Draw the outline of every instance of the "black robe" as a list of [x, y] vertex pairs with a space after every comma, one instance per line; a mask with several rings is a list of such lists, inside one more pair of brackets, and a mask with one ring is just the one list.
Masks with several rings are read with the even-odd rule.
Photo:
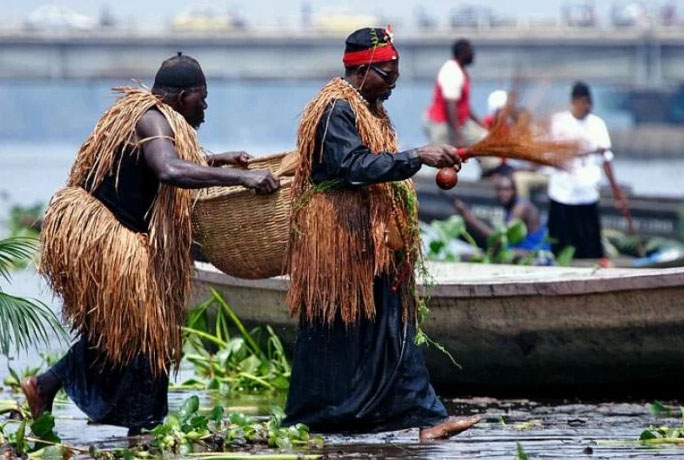
[[[333, 325], [300, 324], [294, 354], [291, 383], [286, 408], [286, 424], [305, 423], [316, 432], [367, 432], [431, 426], [442, 421], [447, 415], [444, 405], [438, 400], [432, 387], [422, 353], [414, 343], [415, 327], [412, 322], [403, 323], [400, 293], [391, 291], [391, 279], [384, 275], [374, 281], [376, 317], [373, 321], [362, 319], [356, 324], [345, 326], [339, 316]], [[405, 151], [393, 155], [388, 153], [372, 154], [360, 139], [352, 109], [346, 101], [337, 100], [328, 108], [317, 127], [315, 152], [322, 152], [322, 158], [316, 156], [312, 170], [312, 177], [315, 183], [341, 178], [350, 188], [383, 182], [402, 180], [412, 177], [422, 166], [416, 150]]]
[[[167, 375], [154, 376], [147, 358], [141, 355], [124, 367], [112, 365], [104, 354], [96, 350], [85, 336], [81, 336], [62, 359], [49, 371], [58, 378], [67, 394], [74, 402], [92, 421], [126, 427], [130, 429], [151, 428], [159, 424], [167, 413], [167, 397], [169, 380]], [[92, 194], [105, 205], [124, 226], [134, 232], [147, 233], [149, 222], [149, 210], [153, 203], [159, 186], [158, 179], [146, 163], [141, 153], [136, 149], [122, 150], [122, 160], [119, 168], [118, 187], [114, 175], [107, 176], [101, 185]]]

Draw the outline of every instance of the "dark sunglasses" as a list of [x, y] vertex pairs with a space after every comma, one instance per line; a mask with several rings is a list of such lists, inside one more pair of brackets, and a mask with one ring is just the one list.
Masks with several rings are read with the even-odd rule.
[[382, 78], [385, 83], [389, 86], [393, 86], [399, 78], [399, 73], [389, 72], [383, 70], [371, 64], [370, 68]]

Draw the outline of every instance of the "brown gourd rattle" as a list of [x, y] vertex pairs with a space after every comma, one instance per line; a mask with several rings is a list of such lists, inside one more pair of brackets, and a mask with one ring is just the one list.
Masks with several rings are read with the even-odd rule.
[[[453, 188], [457, 185], [458, 181], [458, 173], [454, 167], [444, 167], [439, 170], [436, 176], [436, 183], [438, 187], [444, 190], [448, 190]], [[455, 150], [461, 160], [465, 162], [469, 158], [470, 158], [465, 148], [459, 148]]]

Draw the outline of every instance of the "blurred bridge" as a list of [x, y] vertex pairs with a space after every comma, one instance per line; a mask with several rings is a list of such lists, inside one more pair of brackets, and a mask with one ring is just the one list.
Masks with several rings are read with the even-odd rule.
[[[51, 79], [150, 78], [162, 60], [180, 50], [199, 59], [209, 78], [224, 79], [325, 79], [340, 72], [343, 37], [321, 34], [298, 34], [291, 32], [247, 32], [216, 35], [171, 34], [152, 33], [146, 34], [117, 31], [60, 34], [50, 33], [0, 31], [0, 79]], [[453, 31], [397, 36], [396, 40], [402, 57], [402, 79], [433, 79], [438, 68], [450, 53], [450, 44], [456, 37], [467, 36], [476, 45], [477, 56], [471, 73], [478, 79], [509, 79], [516, 76], [528, 79], [583, 79], [608, 83], [656, 87], [684, 81], [684, 30], [665, 29], [648, 31], [634, 30], [607, 30], [571, 28], [533, 29], [497, 29], [457, 32]]]

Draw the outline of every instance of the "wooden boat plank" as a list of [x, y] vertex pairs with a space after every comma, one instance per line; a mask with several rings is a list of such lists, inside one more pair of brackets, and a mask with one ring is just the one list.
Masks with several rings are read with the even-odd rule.
[[[433, 275], [432, 285], [429, 289], [431, 297], [484, 297], [546, 295], [574, 295], [621, 290], [653, 289], [684, 285], [684, 267], [653, 269], [558, 267], [532, 267], [522, 266], [431, 262], [428, 269]], [[281, 291], [287, 290], [289, 282], [286, 276], [261, 280], [248, 280], [231, 277], [222, 273], [209, 264], [197, 262], [198, 269], [195, 276], [197, 280], [209, 283], [223, 284], [248, 288]]]

